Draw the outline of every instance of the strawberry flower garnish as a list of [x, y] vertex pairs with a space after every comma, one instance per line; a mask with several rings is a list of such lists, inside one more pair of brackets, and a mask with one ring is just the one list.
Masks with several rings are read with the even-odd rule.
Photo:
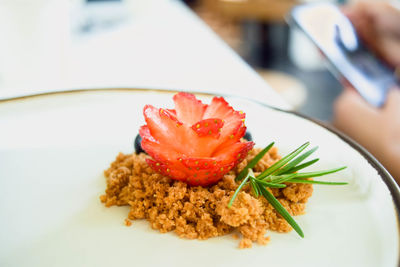
[[246, 132], [245, 121], [245, 113], [235, 110], [221, 97], [214, 97], [209, 105], [204, 104], [192, 94], [180, 92], [173, 97], [176, 109], [168, 109], [156, 108], [150, 105], [146, 105], [143, 110], [146, 124], [141, 127], [139, 133], [142, 138], [141, 146], [152, 158], [146, 160], [150, 167], [160, 173], [173, 179], [185, 182], [191, 185], [198, 185], [205, 186], [216, 183], [228, 172], [246, 157], [249, 150], [253, 149], [254, 143], [240, 141]]

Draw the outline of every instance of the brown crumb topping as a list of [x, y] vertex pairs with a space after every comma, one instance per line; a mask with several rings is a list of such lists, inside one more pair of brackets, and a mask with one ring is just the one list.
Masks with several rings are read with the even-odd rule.
[[[261, 149], [253, 149], [248, 155], [236, 168], [225, 175], [221, 181], [210, 187], [192, 187], [182, 182], [173, 180], [155, 172], [149, 167], [145, 161], [148, 156], [142, 153], [138, 155], [134, 154], [119, 154], [116, 159], [104, 173], [107, 181], [107, 187], [104, 195], [100, 196], [100, 200], [107, 207], [129, 205], [131, 209], [124, 224], [128, 227], [132, 224], [131, 220], [142, 219], [148, 220], [152, 228], [163, 233], [173, 231], [179, 236], [183, 238], [204, 240], [213, 237], [224, 235], [236, 230], [234, 236], [240, 233], [242, 237], [238, 248], [250, 248], [254, 241], [261, 245], [266, 245], [270, 238], [265, 236], [268, 229], [279, 232], [289, 232], [292, 228], [273, 208], [263, 197], [255, 198], [252, 194], [250, 188], [245, 188], [238, 195], [231, 208], [226, 207], [229, 201], [238, 185], [234, 180], [236, 176]], [[292, 216], [303, 214], [305, 210], [305, 205], [313, 190], [312, 185], [308, 184], [288, 184], [286, 188], [270, 190]], [[255, 173], [261, 172], [280, 159], [275, 146], [257, 164], [254, 168]]]
[[125, 225], [128, 227], [132, 225], [132, 223], [127, 217], [125, 220]]

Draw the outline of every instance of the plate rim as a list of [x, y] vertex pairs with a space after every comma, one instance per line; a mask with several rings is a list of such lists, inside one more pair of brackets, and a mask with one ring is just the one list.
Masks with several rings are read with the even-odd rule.
[[[400, 188], [399, 186], [391, 175], [385, 168], [373, 155], [357, 142], [348, 136], [332, 126], [318, 119], [306, 115], [296, 111], [282, 109], [251, 98], [232, 94], [207, 92], [191, 90], [180, 90], [149, 88], [121, 87], [111, 88], [113, 87], [106, 87], [102, 88], [69, 89], [65, 90], [48, 91], [2, 98], [0, 96], [0, 105], [3, 103], [28, 99], [52, 95], [65, 94], [72, 94], [86, 92], [155, 92], [168, 93], [172, 94], [182, 91], [198, 95], [209, 96], [209, 97], [220, 96], [228, 98], [233, 98], [242, 99], [276, 111], [290, 114], [302, 118], [315, 124], [327, 130], [335, 135], [354, 149], [377, 171], [379, 176], [383, 181], [390, 192], [395, 208], [397, 223], [399, 247], [400, 247]], [[397, 266], [400, 267], [400, 250], [397, 256]]]

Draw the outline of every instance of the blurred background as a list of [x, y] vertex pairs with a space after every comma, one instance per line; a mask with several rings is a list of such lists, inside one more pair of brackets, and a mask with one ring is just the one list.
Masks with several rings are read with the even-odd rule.
[[[165, 57], [154, 44], [173, 46], [168, 40], [172, 38], [195, 38], [196, 32], [190, 33], [190, 27], [186, 32], [194, 37], [188, 37], [181, 33], [179, 35], [154, 33], [151, 26], [155, 20], [163, 24], [167, 33], [168, 27], [185, 27], [170, 19], [179, 15], [177, 9], [169, 10], [165, 2], [172, 2], [185, 12], [190, 10], [246, 62], [281, 96], [297, 111], [328, 122], [332, 116], [332, 104], [343, 88], [326, 69], [323, 59], [313, 45], [297, 30], [289, 27], [285, 19], [289, 11], [294, 5], [311, 1], [297, 0], [187, 0], [183, 1], [155, 0], [34, 0], [0, 0], [0, 33], [2, 37], [0, 44], [0, 95], [12, 95], [16, 92], [28, 93], [35, 89], [100, 87], [121, 86], [131, 86], [130, 79], [136, 79], [137, 84], [151, 87], [159, 79], [167, 80], [158, 69], [158, 57]], [[134, 23], [151, 25], [128, 33], [124, 30]], [[212, 59], [214, 55], [205, 46], [204, 56], [209, 56], [209, 64], [213, 64]], [[149, 64], [134, 65], [138, 57], [143, 57]], [[154, 75], [135, 77], [135, 73], [143, 73], [144, 68], [148, 74], [154, 71]], [[196, 41], [201, 48], [202, 39]], [[163, 16], [168, 12], [172, 13], [170, 17]], [[225, 68], [218, 68], [221, 73], [225, 72]], [[173, 55], [168, 59], [174, 64]], [[128, 39], [135, 34], [137, 39]], [[343, 1], [329, 1], [342, 4]], [[140, 51], [152, 51], [144, 54]], [[171, 80], [170, 87], [175, 85]], [[146, 39], [144, 43], [137, 42]], [[188, 75], [201, 75], [197, 73]]]
[[[262, 78], [288, 102], [293, 108], [302, 113], [321, 120], [328, 121], [332, 119], [332, 105], [336, 97], [340, 94], [342, 87], [338, 81], [326, 69], [324, 59], [319, 52], [301, 31], [288, 25], [288, 13], [296, 5], [313, 1], [285, 0], [188, 0], [186, 1], [201, 18], [223, 39], [251, 66], [260, 74]], [[333, 3], [344, 4], [345, 1], [328, 1]]]

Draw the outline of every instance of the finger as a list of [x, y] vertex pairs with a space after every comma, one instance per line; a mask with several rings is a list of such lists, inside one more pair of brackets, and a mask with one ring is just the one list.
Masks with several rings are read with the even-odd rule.
[[384, 112], [385, 113], [390, 112], [392, 118], [397, 118], [397, 120], [400, 120], [400, 88], [394, 87], [396, 88], [392, 88], [388, 93], [386, 102], [383, 108]]
[[367, 103], [354, 89], [353, 87], [347, 87], [337, 99], [334, 105], [334, 111], [337, 111], [337, 115], [349, 115], [350, 117], [363, 116], [376, 116], [378, 112], [376, 108]]
[[356, 11], [354, 7], [354, 5], [345, 5], [340, 7], [340, 11], [347, 17], [351, 20], [352, 20], [353, 16], [357, 15], [356, 14]]
[[334, 120], [333, 122], [334, 126], [358, 142], [372, 152], [373, 152], [374, 148], [373, 146], [379, 127], [372, 127], [370, 126], [379, 124], [379, 111], [370, 105], [365, 101], [353, 90], [346, 89], [339, 97], [334, 104]]
[[383, 33], [392, 35], [400, 37], [400, 26], [399, 28], [400, 20], [400, 10], [390, 3], [384, 1], [382, 2], [375, 2], [371, 5], [369, 5], [369, 11], [370, 15], [373, 19], [378, 31]]
[[339, 82], [343, 85], [344, 88], [346, 88], [346, 90], [355, 90], [348, 80], [342, 76], [342, 77], [339, 78]]
[[390, 65], [396, 68], [400, 67], [400, 54], [397, 52], [400, 51], [400, 38], [396, 38], [391, 36], [382, 36], [380, 43], [379, 51], [381, 52], [381, 56], [385, 62], [386, 61]]
[[345, 14], [347, 14], [358, 34], [360, 38], [370, 50], [380, 58], [388, 63], [392, 66], [396, 66], [396, 63], [399, 62], [400, 58], [396, 56], [399, 48], [398, 45], [398, 41], [393, 42], [388, 37], [391, 33], [387, 31], [388, 25], [385, 10], [387, 12], [388, 6], [382, 3], [368, 2], [359, 2], [345, 10]]
[[341, 12], [351, 20], [356, 19], [360, 17], [364, 16], [364, 10], [363, 3], [361, 2], [356, 2], [358, 3], [345, 5], [340, 8]]

